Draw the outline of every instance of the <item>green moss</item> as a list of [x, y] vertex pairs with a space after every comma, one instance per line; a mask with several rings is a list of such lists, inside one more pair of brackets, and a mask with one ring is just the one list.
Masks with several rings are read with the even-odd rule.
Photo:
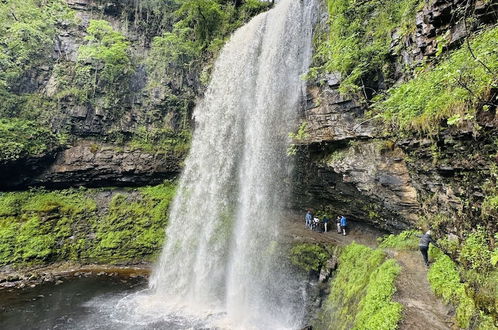
[[365, 297], [361, 301], [359, 307], [359, 311], [355, 320], [354, 329], [383, 329], [381, 330], [397, 329], [397, 325], [401, 318], [402, 309], [402, 305], [391, 300], [396, 290], [395, 285], [395, 281], [401, 269], [394, 259], [389, 259], [380, 265], [370, 276], [370, 280], [367, 288]]
[[330, 294], [320, 315], [317, 327], [323, 329], [396, 329], [401, 317], [402, 306], [392, 301], [392, 297], [395, 292], [395, 280], [400, 268], [394, 260], [386, 259], [385, 253], [380, 250], [375, 250], [352, 242], [342, 250], [339, 260], [339, 267], [334, 279], [331, 283]]
[[453, 52], [436, 66], [418, 74], [415, 78], [390, 90], [386, 99], [378, 103], [375, 108], [385, 121], [402, 130], [410, 130], [434, 133], [440, 130], [441, 124], [449, 120], [448, 125], [458, 125], [474, 118], [478, 109], [486, 102], [491, 89], [496, 87], [496, 72], [498, 68], [498, 54], [496, 50], [498, 46], [498, 28], [495, 27], [472, 38], [470, 45], [477, 60], [472, 56], [467, 46]]
[[290, 257], [292, 264], [308, 272], [313, 271], [318, 272], [321, 268], [324, 263], [329, 259], [331, 255], [326, 249], [319, 245], [307, 243], [295, 245], [291, 250]]
[[174, 193], [174, 184], [166, 183], [161, 185], [141, 188], [126, 195], [116, 193], [107, 207], [97, 206], [99, 191], [91, 189], [48, 191], [38, 189], [24, 192], [0, 193], [0, 265], [10, 264], [16, 266], [48, 263], [65, 260], [74, 260], [80, 262], [96, 262], [107, 263], [134, 262], [152, 259], [159, 251], [164, 241], [164, 229], [167, 223], [167, 212]]
[[116, 194], [110, 203], [108, 213], [99, 221], [93, 224], [96, 237], [95, 248], [87, 253], [87, 258], [101, 262], [112, 263], [126, 262], [133, 260], [141, 260], [153, 258], [163, 244], [165, 236], [164, 232], [167, 222], [167, 214], [169, 206], [174, 194], [174, 185], [167, 183], [159, 186], [138, 189], [141, 197], [137, 198]]

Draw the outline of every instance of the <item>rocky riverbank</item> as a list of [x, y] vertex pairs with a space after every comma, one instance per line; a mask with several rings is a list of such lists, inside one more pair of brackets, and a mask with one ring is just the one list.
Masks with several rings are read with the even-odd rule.
[[151, 264], [147, 263], [119, 266], [121, 265], [90, 264], [84, 265], [71, 262], [61, 262], [46, 266], [28, 267], [20, 269], [15, 269], [10, 266], [5, 266], [0, 268], [0, 291], [3, 289], [21, 289], [27, 287], [33, 288], [40, 284], [49, 283], [61, 284], [66, 280], [74, 278], [87, 277], [102, 277], [100, 276], [115, 277], [125, 279], [147, 279], [151, 270]]

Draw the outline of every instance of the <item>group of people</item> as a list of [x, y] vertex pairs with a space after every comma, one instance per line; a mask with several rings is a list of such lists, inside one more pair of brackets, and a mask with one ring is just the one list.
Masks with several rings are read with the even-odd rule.
[[[328, 225], [330, 220], [325, 214], [321, 220], [314, 216], [311, 210], [307, 210], [305, 217], [305, 226], [311, 230], [328, 232]], [[435, 241], [432, 237], [432, 232], [429, 230], [422, 235], [417, 235], [420, 239], [419, 244], [419, 248], [426, 266], [429, 266], [429, 261], [428, 252], [430, 243], [437, 246]], [[338, 216], [335, 221], [336, 225], [337, 233], [345, 236], [347, 233], [348, 222], [345, 216]]]
[[[330, 220], [325, 214], [321, 220], [314, 216], [311, 210], [307, 210], [305, 217], [305, 226], [310, 229], [316, 231], [321, 231], [328, 232], [328, 225]], [[339, 234], [343, 234], [345, 237], [347, 233], [348, 222], [346, 216], [338, 216], [335, 221], [337, 232]]]

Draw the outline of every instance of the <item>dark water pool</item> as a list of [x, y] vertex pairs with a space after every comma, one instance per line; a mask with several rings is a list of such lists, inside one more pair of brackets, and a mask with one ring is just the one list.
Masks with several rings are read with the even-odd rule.
[[[92, 303], [96, 298], [104, 302], [108, 299], [119, 297], [145, 288], [147, 283], [143, 280], [125, 280], [107, 277], [93, 277], [91, 278], [77, 278], [66, 281], [58, 285], [52, 283], [40, 285], [34, 288], [7, 290], [0, 291], [0, 329], [10, 330], [21, 329], [67, 329], [90, 328], [92, 324], [83, 324], [90, 320], [89, 316], [103, 312], [102, 306]], [[98, 329], [111, 324], [93, 324], [93, 328]]]

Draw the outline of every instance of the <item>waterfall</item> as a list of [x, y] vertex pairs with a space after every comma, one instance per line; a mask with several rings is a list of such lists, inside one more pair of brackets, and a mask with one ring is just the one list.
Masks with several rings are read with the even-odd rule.
[[278, 239], [283, 208], [288, 197], [293, 160], [286, 153], [289, 142], [288, 134], [296, 129], [297, 116], [305, 94], [305, 83], [301, 76], [306, 73], [311, 55], [311, 35], [313, 0], [282, 0], [272, 9], [255, 17], [247, 24], [235, 32], [223, 49], [213, 69], [211, 81], [203, 99], [194, 110], [195, 126], [192, 144], [170, 213], [165, 246], [150, 281], [150, 289], [165, 302], [192, 312], [211, 311], [223, 311], [232, 328], [276, 329], [298, 327], [303, 311], [302, 295], [278, 255], [280, 249]]

